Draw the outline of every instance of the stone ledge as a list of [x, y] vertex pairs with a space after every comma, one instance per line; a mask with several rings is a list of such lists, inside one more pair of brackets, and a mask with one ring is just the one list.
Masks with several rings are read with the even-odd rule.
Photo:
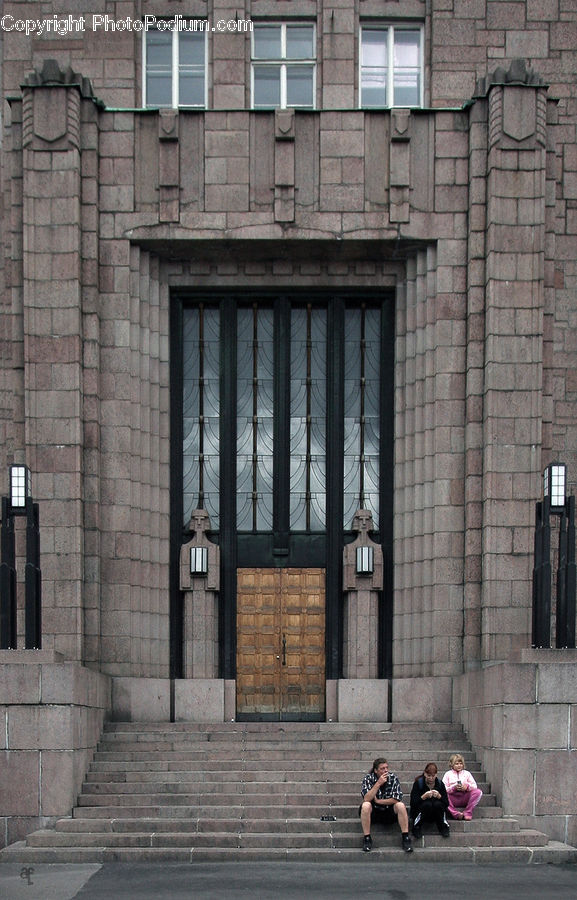
[[9, 650], [0, 650], [0, 665], [16, 663], [17, 664], [29, 663], [38, 665], [39, 664], [61, 663], [65, 661], [64, 655], [54, 650], [33, 649], [19, 650], [14, 648]]

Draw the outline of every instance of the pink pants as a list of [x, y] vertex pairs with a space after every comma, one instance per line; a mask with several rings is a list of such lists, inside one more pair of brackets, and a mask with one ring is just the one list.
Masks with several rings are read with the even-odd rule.
[[482, 791], [477, 788], [466, 792], [458, 791], [452, 791], [448, 793], [449, 804], [448, 811], [453, 817], [458, 818], [461, 811], [466, 817], [472, 817], [473, 810], [479, 802], [482, 796]]

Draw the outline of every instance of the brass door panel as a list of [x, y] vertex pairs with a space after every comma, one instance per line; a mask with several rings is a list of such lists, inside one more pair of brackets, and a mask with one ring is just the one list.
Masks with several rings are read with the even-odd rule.
[[237, 577], [237, 715], [276, 719], [323, 719], [325, 703], [325, 571], [321, 569], [238, 569]]

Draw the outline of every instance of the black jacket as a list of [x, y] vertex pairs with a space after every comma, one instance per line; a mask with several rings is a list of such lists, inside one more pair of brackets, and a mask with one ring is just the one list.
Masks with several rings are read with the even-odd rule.
[[[414, 820], [421, 810], [424, 801], [421, 799], [423, 794], [430, 789], [426, 783], [424, 775], [420, 775], [415, 781], [411, 790], [410, 803], [410, 810], [411, 816]], [[433, 789], [439, 792], [445, 811], [448, 809], [449, 802], [445, 786], [440, 778], [436, 777]]]

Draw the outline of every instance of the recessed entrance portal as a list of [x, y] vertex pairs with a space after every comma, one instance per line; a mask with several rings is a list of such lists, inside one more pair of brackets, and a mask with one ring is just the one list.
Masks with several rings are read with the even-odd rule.
[[383, 547], [386, 574], [379, 620], [379, 676], [389, 678], [391, 661], [394, 360], [394, 302], [387, 292], [271, 290], [174, 295], [171, 326], [174, 387], [172, 394], [172, 570], [174, 583], [171, 617], [171, 669], [175, 678], [184, 677], [181, 655], [183, 632], [179, 566], [181, 546], [189, 540], [192, 510], [204, 509], [210, 523], [206, 538], [219, 548], [219, 573], [208, 578], [218, 585], [219, 678], [238, 681], [238, 715], [260, 717], [323, 718], [325, 684], [343, 677], [344, 616], [343, 555], [345, 545], [354, 539], [353, 518], [360, 508], [372, 512], [372, 539]]
[[244, 568], [237, 571], [237, 718], [268, 720], [324, 720], [325, 695], [325, 572], [321, 568]]

